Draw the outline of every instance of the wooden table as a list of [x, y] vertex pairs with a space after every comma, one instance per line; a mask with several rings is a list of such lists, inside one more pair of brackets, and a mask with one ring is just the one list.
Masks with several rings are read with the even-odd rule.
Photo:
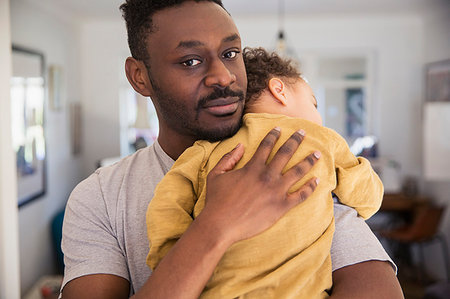
[[384, 194], [382, 203], [380, 209], [368, 223], [372, 230], [377, 233], [398, 226], [406, 225], [412, 221], [417, 207], [424, 205], [430, 204], [430, 198], [423, 196], [410, 196], [400, 193], [388, 193]]
[[422, 205], [430, 203], [430, 199], [424, 196], [413, 196], [413, 197], [405, 195], [401, 193], [387, 194], [384, 194], [383, 200], [379, 211], [392, 212], [413, 212], [416, 207]]

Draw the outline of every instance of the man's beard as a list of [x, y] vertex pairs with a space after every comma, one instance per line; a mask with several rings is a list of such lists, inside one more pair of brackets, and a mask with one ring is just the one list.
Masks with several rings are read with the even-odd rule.
[[242, 124], [242, 112], [239, 118], [239, 121], [234, 124], [232, 125], [234, 126], [215, 128], [217, 129], [211, 130], [196, 130], [196, 135], [198, 140], [206, 140], [210, 142], [214, 142], [223, 140], [232, 136], [237, 133], [237, 132], [240, 128]]
[[[179, 132], [183, 131], [199, 140], [207, 140], [211, 142], [219, 141], [232, 136], [238, 131], [242, 124], [242, 119], [243, 109], [235, 112], [240, 114], [237, 122], [229, 126], [214, 126], [213, 128], [203, 127], [199, 123], [199, 114], [207, 102], [218, 98], [235, 97], [239, 98], [239, 101], [244, 102], [245, 96], [242, 91], [234, 91], [227, 87], [224, 89], [215, 88], [213, 92], [199, 100], [195, 109], [195, 115], [190, 115], [189, 110], [182, 100], [177, 100], [170, 96], [159, 87], [153, 79], [152, 82], [154, 93], [154, 101], [159, 106], [160, 114], [168, 125]], [[216, 122], [220, 122], [219, 116]]]

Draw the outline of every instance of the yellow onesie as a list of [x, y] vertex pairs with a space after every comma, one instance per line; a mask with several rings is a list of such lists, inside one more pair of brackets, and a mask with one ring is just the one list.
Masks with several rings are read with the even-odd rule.
[[281, 136], [268, 159], [272, 159], [273, 155], [292, 133], [301, 129], [306, 132], [306, 136], [299, 149], [286, 166], [285, 171], [316, 150], [321, 151], [321, 158], [310, 173], [292, 187], [291, 191], [296, 190], [312, 177], [320, 177], [320, 182], [312, 195], [304, 202], [292, 209], [269, 229], [252, 238], [235, 243], [226, 252], [199, 298], [325, 298], [332, 285], [330, 250], [334, 231], [333, 201], [331, 192], [334, 192], [342, 203], [355, 208], [362, 217], [367, 218], [373, 215], [378, 209], [382, 201], [383, 189], [382, 183], [365, 158], [356, 158], [350, 151], [344, 139], [334, 131], [305, 120], [274, 114], [259, 114], [249, 113], [244, 116], [242, 128], [231, 138], [218, 142], [198, 141], [181, 155], [157, 187], [147, 210], [147, 230], [150, 243], [150, 250], [146, 264], [153, 270], [202, 210], [205, 204], [206, 182], [207, 175], [225, 153], [230, 152], [239, 142], [245, 146], [245, 154], [236, 167], [241, 168], [252, 157], [260, 142], [269, 131], [277, 126], [281, 128]]

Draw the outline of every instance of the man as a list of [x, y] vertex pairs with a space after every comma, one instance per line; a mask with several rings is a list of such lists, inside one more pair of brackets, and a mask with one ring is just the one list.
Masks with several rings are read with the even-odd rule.
[[[281, 171], [304, 137], [296, 132], [280, 149], [270, 163], [265, 163], [279, 135], [278, 129], [272, 130], [261, 143], [254, 156], [244, 168], [232, 170], [245, 149], [240, 145], [224, 156], [208, 177], [205, 208], [151, 275], [145, 264], [148, 247], [145, 224], [145, 212], [154, 188], [179, 155], [197, 139], [218, 140], [230, 136], [239, 128], [246, 88], [246, 75], [241, 53], [241, 40], [236, 26], [219, 1], [159, 1], [129, 0], [122, 7], [127, 24], [130, 49], [133, 57], [126, 60], [126, 74], [133, 88], [142, 95], [151, 97], [158, 115], [160, 130], [157, 143], [111, 166], [99, 170], [74, 189], [67, 205], [63, 236], [63, 246], [66, 267], [62, 298], [126, 298], [130, 294], [144, 298], [197, 298], [226, 249], [236, 242], [253, 236], [268, 228], [291, 208], [306, 199], [315, 190], [316, 180], [312, 179], [295, 193], [287, 194], [289, 187], [304, 176], [319, 158], [312, 154], [283, 175]], [[379, 246], [365, 226], [351, 211], [337, 204], [335, 244], [332, 249], [333, 267], [333, 298], [394, 298], [402, 296], [393, 268]], [[346, 242], [346, 230], [356, 230], [360, 243]]]

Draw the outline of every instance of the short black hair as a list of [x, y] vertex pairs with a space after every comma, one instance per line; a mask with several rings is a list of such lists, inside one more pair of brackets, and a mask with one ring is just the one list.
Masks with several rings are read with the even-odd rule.
[[263, 91], [267, 88], [270, 80], [274, 77], [280, 77], [285, 79], [289, 79], [293, 82], [301, 77], [301, 74], [297, 67], [296, 63], [290, 59], [281, 57], [275, 52], [269, 52], [263, 48], [250, 48], [246, 47], [243, 52], [243, 57], [247, 74], [247, 82], [248, 80], [246, 99], [246, 105], [250, 104], [260, 96]]
[[126, 23], [128, 38], [128, 43], [132, 57], [145, 62], [149, 59], [146, 42], [148, 36], [152, 31], [152, 18], [155, 13], [164, 9], [182, 4], [187, 1], [193, 1], [198, 2], [207, 1], [216, 3], [223, 8], [222, 0], [126, 0], [120, 7], [124, 19]]

